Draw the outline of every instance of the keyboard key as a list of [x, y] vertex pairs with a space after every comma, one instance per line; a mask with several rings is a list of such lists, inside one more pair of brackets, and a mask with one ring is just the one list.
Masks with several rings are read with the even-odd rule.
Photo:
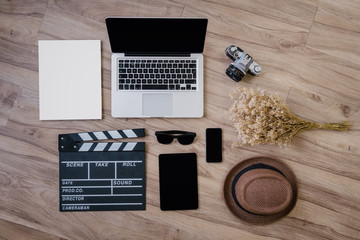
[[130, 85], [130, 90], [134, 90], [134, 85]]
[[129, 85], [124, 85], [124, 89], [127, 90], [129, 89]]
[[123, 85], [119, 85], [119, 90], [123, 90], [124, 86]]
[[196, 87], [192, 87], [191, 90], [196, 90]]
[[191, 85], [187, 84], [189, 85], [186, 85], [186, 89], [189, 90], [191, 89]]
[[169, 85], [169, 90], [174, 90], [175, 86], [173, 85]]
[[145, 90], [166, 90], [168, 89], [168, 85], [142, 85], [142, 89]]
[[119, 78], [127, 78], [129, 76], [126, 74], [119, 74]]
[[186, 79], [188, 80], [185, 80], [185, 84], [196, 84], [196, 80], [191, 79], [193, 80]]
[[176, 86], [176, 90], [180, 90], [180, 85], [178, 83]]
[[136, 86], [135, 84], [135, 90], [141, 90], [141, 85], [137, 84]]

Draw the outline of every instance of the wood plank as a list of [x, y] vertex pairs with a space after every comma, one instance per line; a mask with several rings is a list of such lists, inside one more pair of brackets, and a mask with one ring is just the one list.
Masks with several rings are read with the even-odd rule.
[[358, 32], [360, 31], [360, 2], [356, 1], [346, 0], [341, 1], [322, 0], [318, 0], [318, 10], [315, 17], [314, 21], [325, 25], [348, 30]]
[[[237, 11], [240, 9], [249, 12], [262, 16], [266, 17], [268, 19], [272, 19], [293, 25], [299, 27], [310, 29], [313, 19], [315, 15], [317, 6], [313, 4], [302, 1], [290, 1], [272, 0], [266, 1], [256, 0], [252, 1], [240, 0], [229, 0], [225, 2], [221, 2], [213, 0], [208, 1], [217, 5], [229, 7]], [[192, 8], [197, 4], [192, 1], [177, 1], [183, 4]], [[241, 14], [230, 16], [234, 18], [239, 18]]]
[[138, 0], [131, 1], [121, 0], [120, 1], [114, 0], [106, 1], [102, 2], [94, 1], [77, 1], [73, 0], [71, 1], [62, 0], [58, 1], [50, 1], [49, 6], [58, 8], [82, 17], [104, 23], [106, 17], [111, 16], [134, 17], [180, 17], [184, 6], [180, 3], [178, 4], [171, 1], [162, 0], [158, 0], [150, 2]]
[[37, 82], [32, 81], [33, 71], [37, 71], [37, 49], [36, 44], [37, 36], [47, 5], [45, 0], [38, 1], [34, 0], [28, 1], [1, 1], [0, 6], [1, 11], [0, 18], [0, 74], [3, 80], [26, 86], [33, 86]]
[[185, 7], [183, 14], [184, 17], [195, 17], [199, 16], [206, 17], [209, 19], [208, 31], [225, 36], [233, 38], [241, 38], [243, 41], [257, 43], [260, 45], [268, 45], [277, 48], [287, 48], [304, 45], [309, 31], [309, 29], [307, 28], [295, 26], [289, 23], [269, 18], [250, 12], [230, 6], [224, 6], [217, 4], [199, 0], [195, 1], [189, 1], [188, 3], [191, 7]]
[[14, 104], [19, 88], [20, 87], [16, 85], [9, 82], [7, 82], [0, 80], [0, 126], [6, 126], [6, 124]]
[[3, 239], [23, 239], [25, 238], [29, 240], [46, 239], [64, 239], [53, 235], [46, 232], [40, 231], [36, 229], [31, 228], [12, 222], [1, 219], [0, 220], [0, 237]]
[[[360, 39], [360, 31], [354, 31], [331, 26], [323, 25], [325, 24], [314, 22], [313, 26], [308, 39], [306, 45], [310, 47], [346, 61], [352, 62], [359, 65], [360, 63], [359, 59], [360, 53], [360, 49], [358, 43], [358, 41], [354, 41], [354, 39]], [[329, 38], [332, 41], [328, 41]], [[342, 70], [345, 74], [347, 73]]]

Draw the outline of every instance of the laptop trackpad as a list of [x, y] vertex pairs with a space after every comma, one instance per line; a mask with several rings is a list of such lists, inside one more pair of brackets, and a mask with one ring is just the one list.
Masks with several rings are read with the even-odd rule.
[[143, 116], [158, 117], [172, 116], [173, 110], [173, 95], [171, 94], [143, 94]]

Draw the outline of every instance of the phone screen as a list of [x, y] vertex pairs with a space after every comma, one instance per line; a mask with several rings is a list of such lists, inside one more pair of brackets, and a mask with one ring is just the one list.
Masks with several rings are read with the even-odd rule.
[[220, 128], [207, 128], [206, 131], [206, 161], [209, 162], [222, 162], [222, 129]]

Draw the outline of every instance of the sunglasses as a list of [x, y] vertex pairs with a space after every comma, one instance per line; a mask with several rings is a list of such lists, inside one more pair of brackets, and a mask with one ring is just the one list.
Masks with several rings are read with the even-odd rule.
[[191, 132], [181, 131], [171, 130], [173, 131], [156, 131], [155, 134], [159, 143], [166, 144], [170, 144], [175, 139], [173, 138], [177, 138], [178, 142], [183, 145], [187, 145], [193, 143], [194, 139], [195, 139], [196, 133]]

